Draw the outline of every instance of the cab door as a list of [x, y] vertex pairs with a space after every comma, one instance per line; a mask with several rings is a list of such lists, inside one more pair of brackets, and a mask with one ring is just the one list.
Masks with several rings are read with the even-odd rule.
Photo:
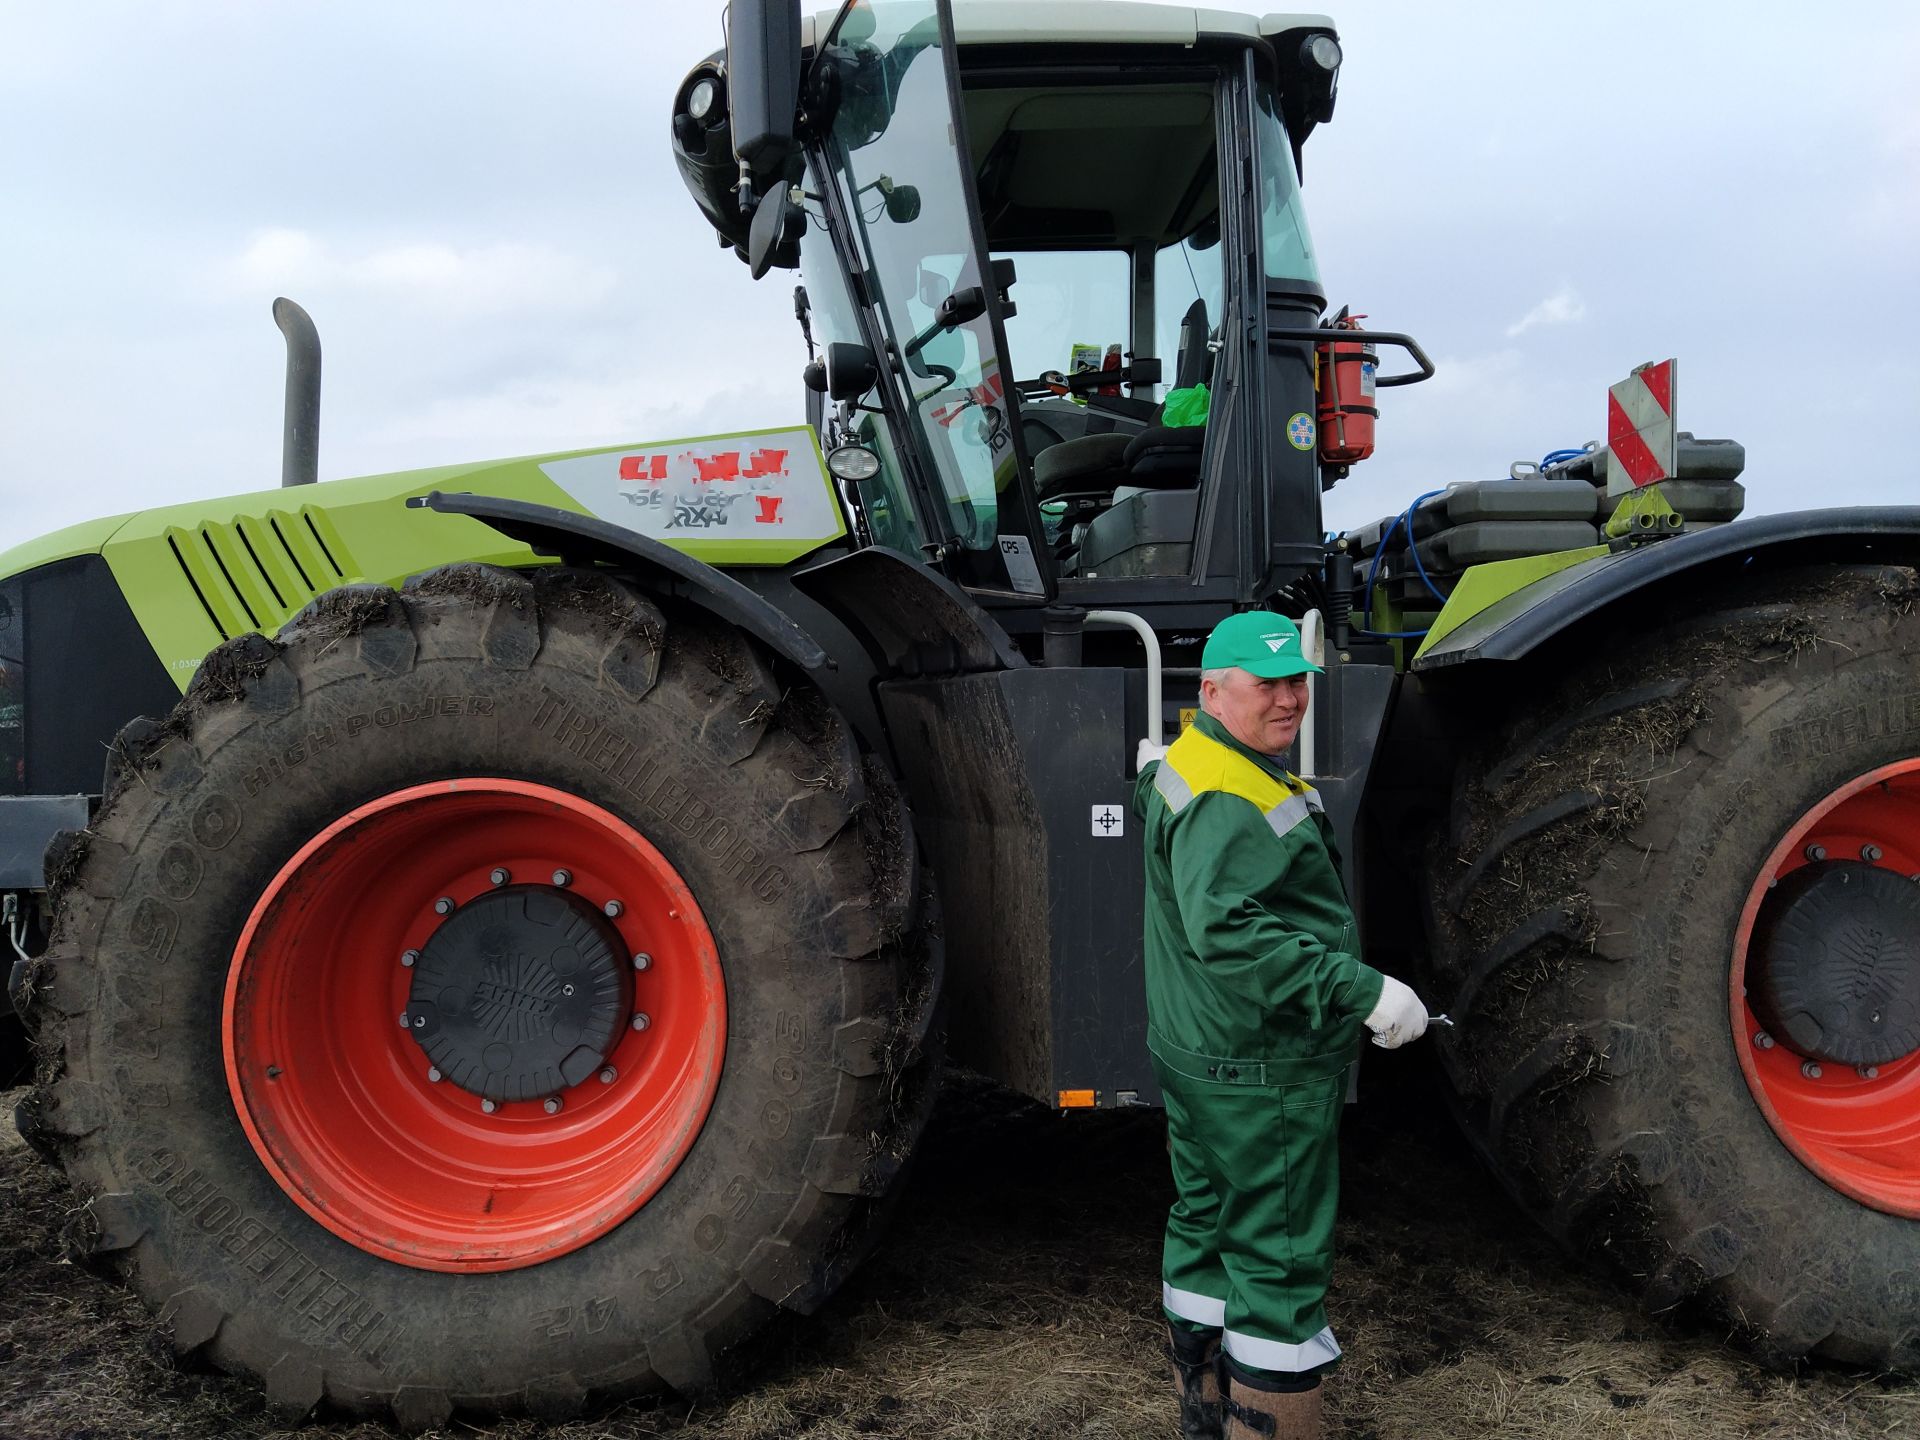
[[1003, 298], [987, 255], [960, 106], [953, 23], [948, 0], [851, 0], [817, 48], [810, 85], [822, 118], [808, 144], [808, 170], [833, 238], [868, 345], [880, 360], [880, 391], [895, 462], [906, 472], [926, 558], [969, 590], [1042, 604], [1056, 594], [1052, 558], [1044, 540], [1007, 365]]

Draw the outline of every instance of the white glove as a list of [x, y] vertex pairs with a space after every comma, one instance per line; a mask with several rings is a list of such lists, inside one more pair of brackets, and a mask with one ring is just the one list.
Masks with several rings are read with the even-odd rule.
[[1136, 773], [1144, 769], [1149, 763], [1163, 758], [1167, 753], [1169, 746], [1162, 744], [1156, 745], [1150, 739], [1139, 740], [1136, 755]]
[[1385, 976], [1380, 999], [1364, 1021], [1367, 1028], [1373, 1032], [1372, 1043], [1383, 1048], [1393, 1049], [1422, 1036], [1428, 1027], [1429, 1017], [1427, 1009], [1412, 989], [1392, 976]]

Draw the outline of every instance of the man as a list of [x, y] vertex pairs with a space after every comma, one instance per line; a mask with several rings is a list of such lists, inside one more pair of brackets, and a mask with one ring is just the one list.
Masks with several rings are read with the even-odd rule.
[[1143, 766], [1134, 803], [1145, 822], [1146, 878], [1145, 955], [1150, 1051], [1166, 1104], [1176, 1199], [1169, 1215], [1163, 1253], [1163, 1298], [1184, 1440], [1318, 1437], [1322, 1434], [1320, 1376], [1341, 1354], [1324, 1315], [1337, 1195], [1337, 1133], [1348, 1073], [1363, 1026], [1387, 1049], [1423, 1035], [1429, 1015], [1410, 987], [1363, 964], [1334, 839], [1314, 790], [1282, 766], [1307, 709], [1309, 662], [1294, 623], [1273, 613], [1251, 612], [1228, 617], [1213, 630], [1202, 653], [1201, 714], [1157, 763]]

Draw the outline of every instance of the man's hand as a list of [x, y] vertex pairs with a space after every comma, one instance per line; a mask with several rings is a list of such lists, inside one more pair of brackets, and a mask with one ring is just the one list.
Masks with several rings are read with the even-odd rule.
[[1150, 740], [1142, 738], [1138, 743], [1136, 755], [1136, 773], [1145, 768], [1148, 764], [1165, 756], [1169, 747], [1163, 744], [1157, 745]]
[[1366, 1027], [1373, 1032], [1372, 1041], [1377, 1047], [1394, 1049], [1425, 1034], [1429, 1020], [1428, 1010], [1412, 989], [1392, 976], [1385, 976], [1380, 999], [1364, 1021]]

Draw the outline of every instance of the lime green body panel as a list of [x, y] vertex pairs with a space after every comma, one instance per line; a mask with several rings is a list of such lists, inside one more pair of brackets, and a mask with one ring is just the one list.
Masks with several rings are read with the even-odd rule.
[[58, 530], [0, 552], [0, 579], [45, 565], [86, 555], [98, 554], [110, 538], [130, 517], [124, 514], [84, 522]]
[[[548, 463], [792, 433], [791, 428], [623, 447], [605, 447], [332, 481], [163, 507], [68, 528], [0, 555], [0, 577], [81, 555], [101, 554], [156, 654], [183, 691], [203, 657], [226, 638], [254, 631], [271, 634], [318, 595], [343, 584], [370, 582], [392, 586], [442, 565], [468, 561], [521, 567], [543, 562], [532, 550], [472, 518], [406, 506], [407, 499], [443, 489], [536, 503], [587, 515], [595, 513], [542, 471]], [[714, 565], [786, 565], [835, 538], [708, 539], [692, 531], [687, 539], [667, 537], [664, 543]], [[811, 460], [832, 496], [816, 441]]]
[[1547, 577], [1598, 556], [1609, 554], [1609, 547], [1602, 545], [1487, 563], [1465, 569], [1438, 616], [1434, 619], [1413, 658], [1417, 660], [1421, 654], [1467, 621], [1501, 599]]

